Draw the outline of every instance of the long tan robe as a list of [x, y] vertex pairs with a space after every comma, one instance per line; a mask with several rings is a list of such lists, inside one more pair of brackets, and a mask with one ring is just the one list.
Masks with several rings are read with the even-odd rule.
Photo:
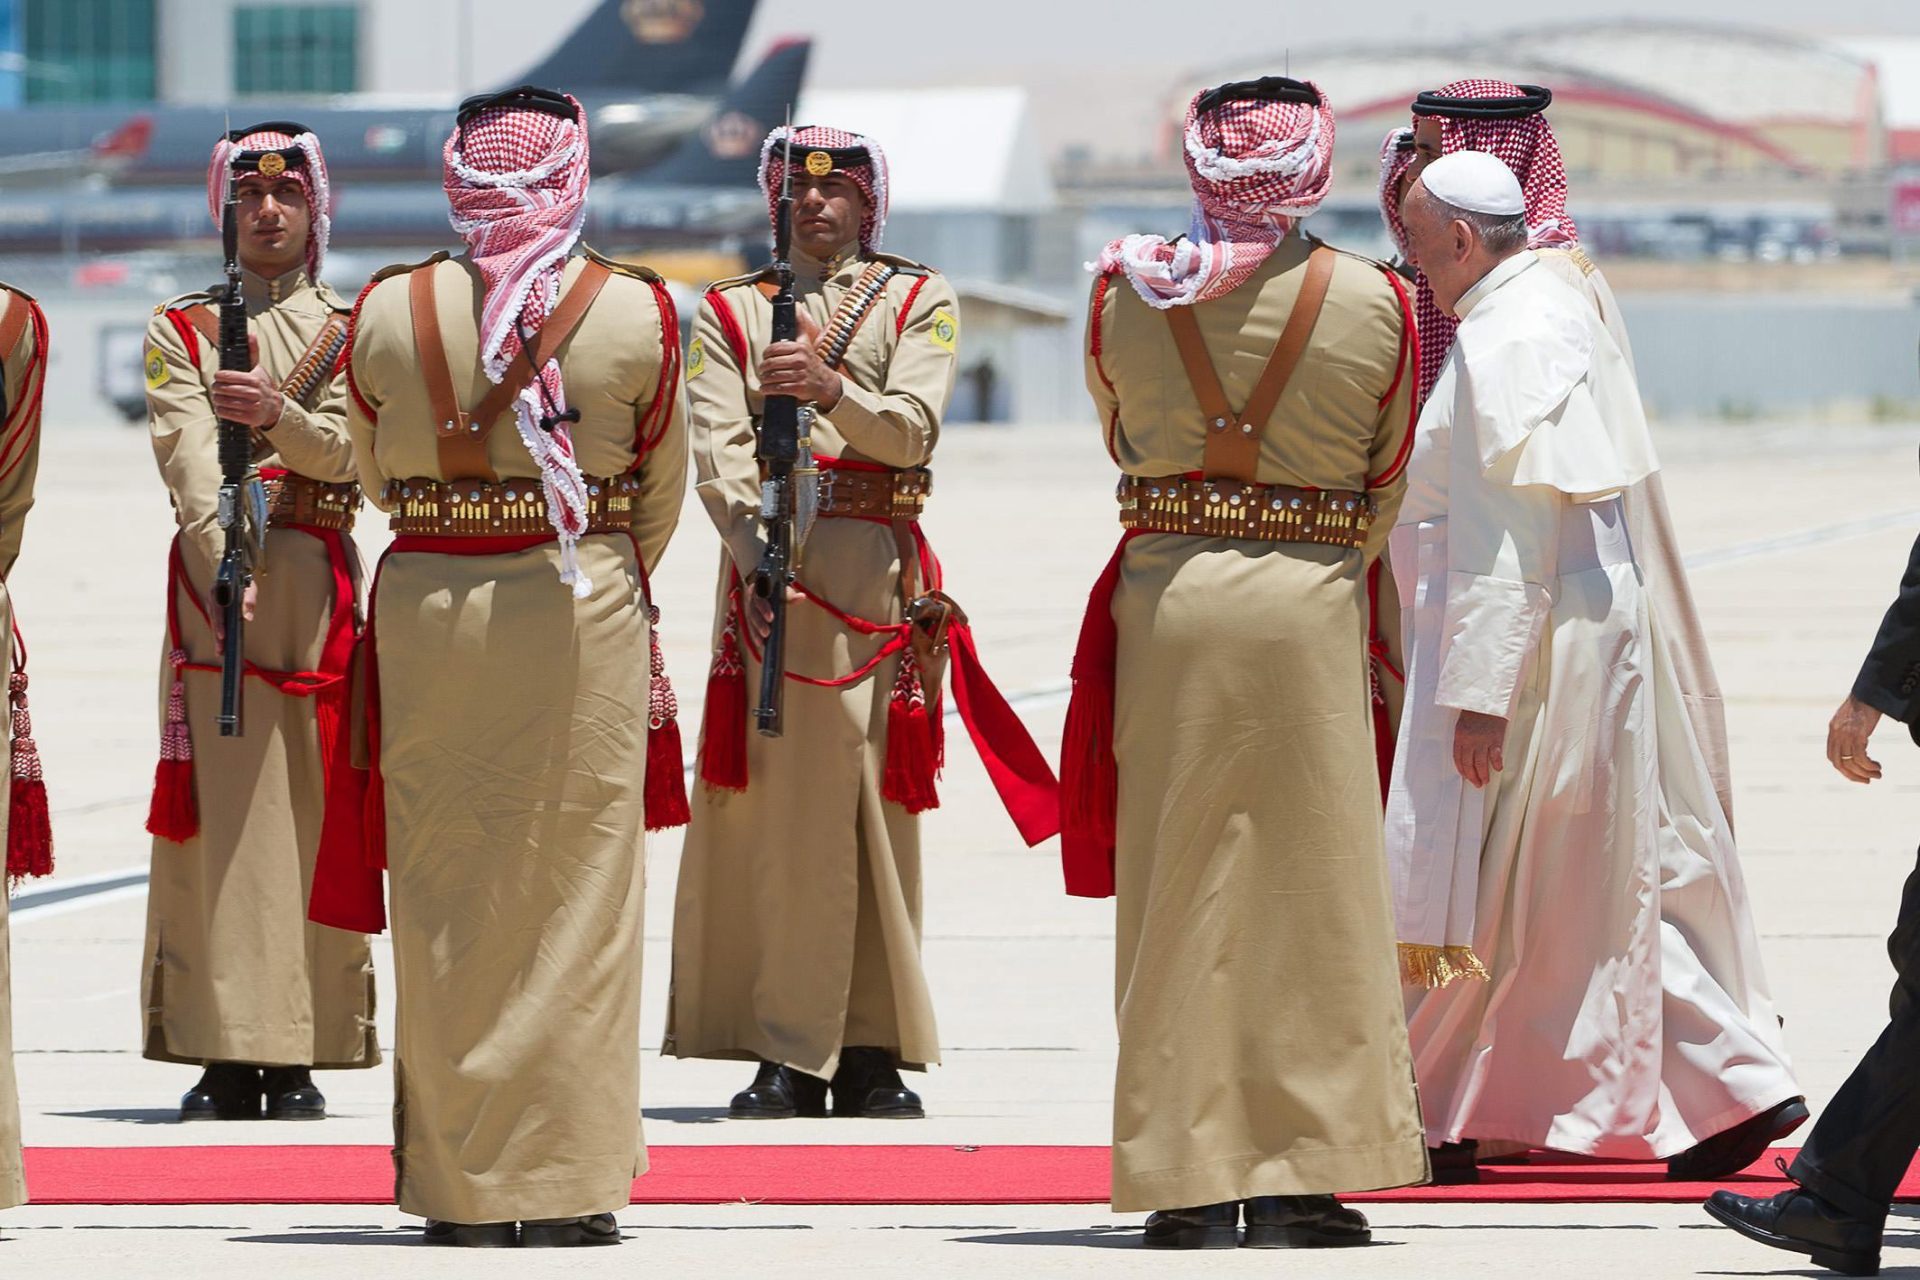
[[[40, 415], [19, 410], [29, 389], [28, 372], [41, 356], [31, 324], [11, 351], [0, 352], [6, 402], [16, 419], [0, 443], [22, 450], [20, 463], [0, 483], [0, 635], [12, 636], [12, 604], [4, 583], [20, 551], [24, 518], [32, 505], [39, 450]], [[0, 1210], [26, 1203], [27, 1193], [23, 1169], [18, 1098], [14, 1068], [11, 1023], [8, 886], [0, 884]], [[0, 788], [0, 852], [6, 847], [10, 789]], [[0, 660], [0, 670], [9, 680], [12, 672], [12, 645], [8, 643]], [[10, 290], [0, 284], [0, 309], [7, 303]]]
[[[1365, 568], [1394, 519], [1413, 394], [1401, 304], [1376, 264], [1341, 256], [1309, 347], [1263, 433], [1260, 482], [1376, 491], [1381, 512], [1369, 550], [1146, 533], [1129, 544], [1111, 611], [1119, 633], [1114, 739], [1118, 773], [1116, 998], [1120, 1051], [1115, 1089], [1113, 1207], [1122, 1212], [1422, 1182], [1427, 1169], [1397, 980], [1366, 672]], [[1126, 474], [1155, 477], [1200, 469], [1207, 428], [1165, 321], [1116, 276], [1099, 304], [1087, 380], [1115, 457]], [[1193, 309], [1230, 403], [1243, 405], [1273, 350], [1300, 288], [1309, 244], [1292, 236], [1237, 291]]]
[[[684, 415], [677, 386], [662, 389], [662, 312], [647, 281], [615, 273], [558, 352], [567, 402], [583, 414], [571, 434], [583, 474], [603, 478], [634, 468], [638, 425], [661, 393], [672, 405], [663, 437], [641, 464], [631, 533], [584, 537], [577, 558], [593, 589], [579, 601], [560, 580], [557, 543], [496, 555], [389, 554], [374, 590], [380, 739], [397, 997], [394, 1129], [398, 1207], [411, 1214], [462, 1223], [574, 1217], [623, 1209], [645, 1161], [639, 1117], [639, 1025], [650, 634], [641, 565], [656, 566], [677, 521], [686, 482]], [[384, 277], [363, 300], [350, 362], [356, 395], [349, 418], [362, 482], [372, 496], [391, 479], [443, 478], [412, 328], [407, 274]], [[465, 258], [431, 265], [446, 356], [462, 405], [477, 405], [488, 385], [477, 356], [481, 277]], [[488, 461], [501, 479], [540, 482], [509, 410], [487, 436]], [[579, 258], [566, 266], [567, 285], [579, 275]]]
[[[311, 924], [305, 916], [326, 798], [314, 699], [288, 696], [258, 678], [243, 681], [244, 735], [224, 739], [218, 732], [219, 672], [186, 671], [184, 683], [201, 832], [185, 843], [154, 839], [141, 986], [143, 1054], [152, 1060], [368, 1068], [380, 1063], [374, 1020], [374, 975], [366, 937]], [[195, 358], [164, 311], [154, 316], [147, 333], [148, 404], [153, 448], [176, 513], [188, 589], [206, 602], [224, 542], [215, 520], [218, 488], [217, 424], [208, 393], [220, 362], [214, 345], [200, 338]], [[318, 665], [334, 606], [334, 580], [326, 545], [307, 531], [274, 527], [267, 534], [255, 619], [246, 626], [245, 657], [269, 671], [312, 670]], [[245, 275], [250, 333], [258, 340], [260, 366], [277, 381], [286, 379], [341, 299], [298, 269], [274, 281]], [[257, 463], [333, 483], [355, 479], [345, 425], [345, 379], [329, 378], [306, 405], [291, 403], [254, 452]], [[212, 628], [183, 590], [173, 601], [190, 661], [218, 663]], [[164, 634], [158, 683], [161, 722], [174, 678]], [[167, 307], [207, 301], [206, 295], [188, 295]], [[359, 577], [350, 539], [346, 551]]]
[[[939, 1061], [938, 1035], [920, 957], [922, 918], [919, 819], [881, 797], [889, 698], [899, 665], [890, 659], [866, 679], [835, 690], [787, 682], [784, 737], [771, 741], [747, 729], [748, 789], [741, 794], [698, 787], [678, 885], [666, 1053], [675, 1056], [764, 1060], [831, 1077], [844, 1046], [884, 1047], [910, 1070]], [[894, 276], [851, 344], [842, 370], [849, 384], [841, 403], [815, 421], [815, 453], [904, 469], [930, 463], [957, 366], [958, 304], [946, 279], [915, 269]], [[699, 492], [724, 542], [715, 631], [724, 625], [733, 572], [750, 581], [761, 555], [754, 429], [761, 406], [756, 361], [770, 340], [771, 305], [748, 279], [715, 287], [745, 329], [750, 367], [743, 370], [727, 342], [711, 295], [701, 309], [688, 366]], [[898, 554], [889, 527], [856, 519], [822, 519], [804, 549], [799, 578], [809, 589], [857, 617], [890, 624], [901, 617]], [[788, 610], [787, 670], [819, 678], [840, 677], [865, 661], [878, 645], [808, 603]], [[821, 328], [869, 260], [853, 255], [829, 268], [796, 255], [797, 295]], [[759, 664], [747, 657], [748, 703], [758, 698]], [[940, 670], [924, 670], [925, 687], [937, 690]]]

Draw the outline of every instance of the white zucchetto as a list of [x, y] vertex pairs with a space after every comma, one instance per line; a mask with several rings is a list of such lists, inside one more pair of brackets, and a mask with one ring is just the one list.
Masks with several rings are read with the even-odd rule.
[[1518, 178], [1504, 162], [1489, 153], [1469, 150], [1448, 154], [1426, 166], [1419, 179], [1434, 197], [1460, 210], [1498, 216], [1521, 215], [1525, 210], [1525, 197]]

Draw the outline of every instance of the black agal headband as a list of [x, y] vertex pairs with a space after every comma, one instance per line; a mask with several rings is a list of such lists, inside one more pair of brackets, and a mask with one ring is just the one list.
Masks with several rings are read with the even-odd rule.
[[[264, 177], [273, 178], [291, 169], [305, 169], [308, 159], [303, 147], [291, 145], [285, 147], [236, 151], [229, 157], [232, 171], [241, 174], [257, 173]], [[237, 145], [246, 138], [261, 132], [274, 132], [296, 137], [312, 132], [305, 126], [292, 121], [279, 120], [263, 122], [228, 131], [224, 136], [228, 143]]]
[[858, 167], [871, 165], [871, 154], [865, 146], [828, 147], [805, 146], [783, 141], [778, 149], [784, 157], [789, 147], [795, 163], [806, 173], [814, 177], [823, 177], [835, 172], [843, 172]]
[[524, 85], [493, 93], [474, 95], [464, 100], [459, 107], [456, 123], [456, 133], [461, 132], [476, 117], [485, 112], [495, 110], [525, 110], [549, 114], [565, 120], [579, 120], [580, 112], [575, 103], [562, 93], [531, 85]]
[[1519, 97], [1451, 97], [1435, 92], [1421, 92], [1410, 107], [1415, 117], [1441, 117], [1457, 119], [1500, 120], [1523, 119], [1545, 110], [1554, 99], [1551, 90], [1540, 85], [1515, 85], [1521, 92]]
[[1249, 102], [1266, 101], [1290, 103], [1317, 107], [1322, 104], [1321, 96], [1313, 87], [1305, 82], [1282, 76], [1267, 76], [1259, 79], [1227, 83], [1206, 91], [1195, 104], [1195, 115], [1205, 115], [1230, 102]]

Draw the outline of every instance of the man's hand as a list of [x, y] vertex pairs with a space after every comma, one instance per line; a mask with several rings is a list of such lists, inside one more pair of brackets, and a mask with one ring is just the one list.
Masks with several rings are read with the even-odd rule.
[[[223, 655], [225, 641], [224, 612], [214, 601], [210, 595], [206, 602], [207, 616], [211, 622], [215, 637], [217, 655]], [[254, 621], [257, 602], [258, 581], [250, 581], [244, 589], [241, 604], [242, 617], [245, 622], [250, 623]]]
[[[773, 614], [772, 607], [768, 602], [757, 595], [748, 595], [747, 623], [756, 642], [764, 642], [770, 632]], [[794, 587], [788, 587], [786, 597], [789, 606], [804, 599]]]
[[[272, 428], [284, 413], [285, 399], [276, 382], [257, 363], [253, 369], [243, 372], [221, 370], [215, 373], [211, 397], [216, 414], [221, 418], [259, 429]], [[249, 338], [250, 354], [258, 361], [258, 340]]]
[[761, 359], [759, 374], [762, 394], [792, 396], [804, 403], [814, 404], [824, 411], [830, 411], [839, 401], [843, 393], [842, 377], [821, 360], [818, 349], [821, 332], [808, 314], [801, 310], [798, 314], [800, 336], [797, 341], [770, 343]]
[[1504, 768], [1503, 750], [1509, 722], [1505, 718], [1464, 710], [1459, 712], [1454, 738], [1454, 762], [1459, 773], [1475, 788], [1485, 788], [1493, 774]]
[[1882, 767], [1866, 753], [1868, 740], [1882, 718], [1881, 712], [1855, 697], [1849, 696], [1832, 716], [1827, 733], [1827, 758], [1842, 776], [1859, 783], [1868, 784], [1882, 776]]

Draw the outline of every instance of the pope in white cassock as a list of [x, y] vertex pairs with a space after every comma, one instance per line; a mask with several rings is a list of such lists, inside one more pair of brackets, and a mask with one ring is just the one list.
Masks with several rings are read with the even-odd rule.
[[[1437, 1181], [1472, 1181], [1474, 1141], [1617, 1158], [1669, 1160], [1669, 1177], [1720, 1177], [1747, 1166], [1807, 1118], [1767, 987], [1731, 833], [1654, 626], [1621, 501], [1658, 468], [1632, 371], [1593, 305], [1528, 251], [1522, 188], [1505, 164], [1485, 152], [1461, 151], [1430, 163], [1408, 190], [1403, 212], [1412, 252], [1442, 308], [1460, 318], [1458, 337], [1421, 416], [1391, 551], [1403, 607], [1409, 682], [1386, 824], [1404, 972], [1415, 982], [1408, 1022]], [[1687, 929], [1662, 919], [1662, 896], [1693, 895]]]

